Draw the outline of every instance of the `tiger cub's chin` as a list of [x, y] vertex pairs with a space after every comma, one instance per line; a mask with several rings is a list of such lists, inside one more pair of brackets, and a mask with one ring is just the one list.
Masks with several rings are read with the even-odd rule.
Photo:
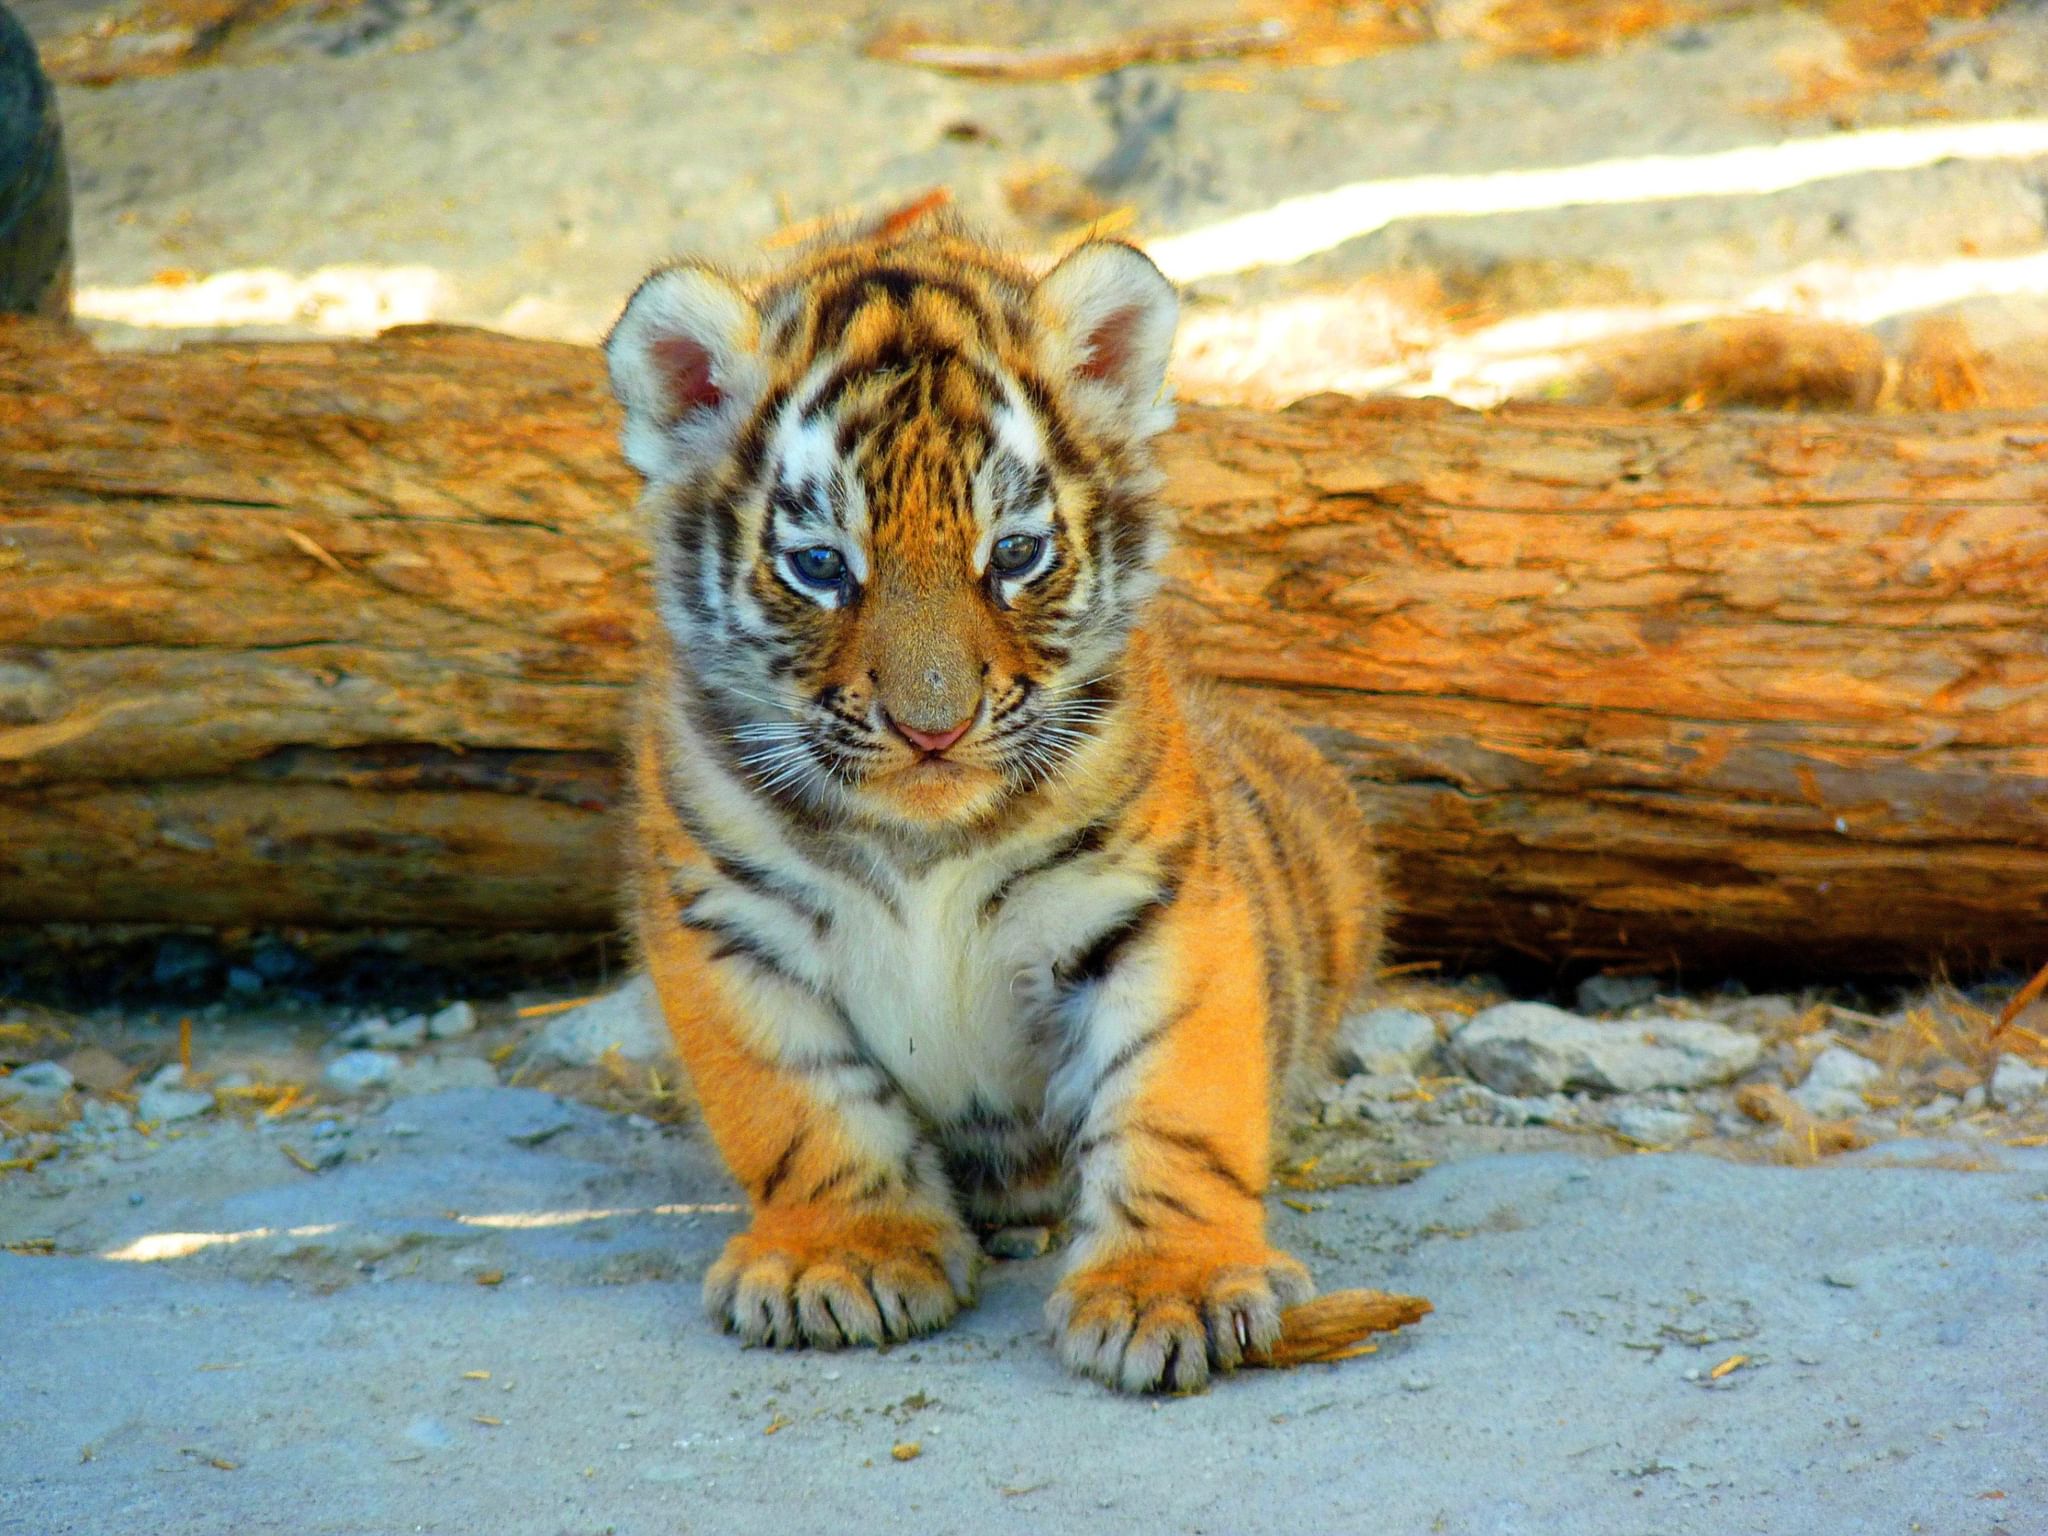
[[632, 909], [639, 943], [711, 1133], [754, 1213], [704, 1280], [707, 1310], [751, 1343], [831, 1345], [893, 1341], [940, 1326], [975, 1294], [977, 1225], [1063, 1222], [1071, 1238], [1066, 1274], [1047, 1304], [1059, 1359], [1126, 1390], [1192, 1387], [1275, 1342], [1283, 1307], [1310, 1293], [1302, 1266], [1266, 1243], [1263, 1206], [1273, 1125], [1379, 951], [1382, 900], [1363, 824], [1341, 777], [1285, 729], [1238, 714], [1184, 675], [1149, 606], [1166, 531], [1150, 441], [1169, 421], [1162, 384], [1177, 308], [1172, 288], [1135, 248], [1094, 241], [1037, 279], [954, 224], [938, 219], [884, 234], [827, 240], [758, 280], [686, 263], [656, 272], [636, 291], [606, 344], [629, 460], [645, 477], [658, 620], [633, 743]]
[[990, 811], [1006, 795], [1003, 777], [989, 768], [944, 758], [926, 759], [878, 776], [863, 786], [863, 798], [868, 808], [879, 817], [897, 821], [910, 828], [947, 827], [968, 823]]

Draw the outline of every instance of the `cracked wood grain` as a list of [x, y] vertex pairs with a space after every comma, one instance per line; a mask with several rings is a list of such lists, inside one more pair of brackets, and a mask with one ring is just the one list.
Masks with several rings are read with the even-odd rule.
[[[2020, 413], [1904, 418], [1675, 416], [1529, 406], [1480, 415], [1438, 404], [1321, 398], [1276, 414], [1187, 407], [1164, 450], [1182, 531], [1164, 603], [1197, 663], [1300, 725], [1349, 770], [1391, 853], [1407, 951], [1455, 958], [1884, 970], [2026, 958], [2048, 944], [2048, 419]], [[367, 342], [202, 345], [167, 355], [108, 355], [26, 324], [0, 331], [0, 921], [207, 921], [578, 929], [612, 924], [609, 761], [626, 711], [646, 575], [597, 357], [586, 349], [419, 327]]]

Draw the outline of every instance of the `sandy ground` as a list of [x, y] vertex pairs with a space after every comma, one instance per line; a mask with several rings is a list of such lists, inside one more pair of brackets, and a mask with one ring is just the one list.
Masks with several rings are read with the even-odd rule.
[[[0, 1222], [47, 1231], [66, 1256], [0, 1256], [7, 1392], [0, 1395], [0, 1530], [25, 1536], [278, 1532], [641, 1533], [786, 1531], [796, 1511], [815, 1529], [1449, 1533], [1453, 1536], [1924, 1532], [1974, 1536], [2047, 1530], [2048, 1151], [2007, 1150], [1993, 1173], [1910, 1166], [1949, 1149], [1929, 1141], [1796, 1171], [1682, 1156], [1493, 1155], [1457, 1160], [1400, 1187], [1335, 1189], [1273, 1211], [1277, 1231], [1331, 1283], [1368, 1283], [1432, 1296], [1438, 1313], [1369, 1356], [1338, 1365], [1238, 1375], [1195, 1399], [1127, 1401], [1065, 1376], [1051, 1359], [1039, 1314], [1057, 1259], [994, 1265], [979, 1305], [949, 1332], [882, 1355], [743, 1351], [698, 1314], [695, 1282], [735, 1222], [733, 1189], [692, 1139], [532, 1091], [496, 1087], [399, 1100], [353, 1127], [345, 1162], [308, 1176], [278, 1152], [286, 1131], [213, 1126], [138, 1164], [52, 1182], [45, 1200], [0, 1197]], [[178, 1234], [257, 1234], [174, 1258]]]

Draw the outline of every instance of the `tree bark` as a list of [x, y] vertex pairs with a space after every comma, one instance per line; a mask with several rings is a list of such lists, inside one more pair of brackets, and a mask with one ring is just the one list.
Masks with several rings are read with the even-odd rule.
[[[1456, 960], [1885, 972], [2039, 957], [2048, 947], [2048, 416], [1987, 413], [1917, 418], [1686, 416], [1521, 406], [1479, 415], [1440, 404], [1320, 398], [1277, 414], [1189, 407], [1163, 449], [1182, 529], [1164, 605], [1198, 664], [1281, 711], [1343, 763], [1378, 823], [1401, 902], [1403, 952]], [[430, 327], [365, 342], [205, 345], [166, 355], [105, 355], [43, 326], [0, 330], [0, 920], [587, 929], [612, 923], [612, 755], [626, 711], [647, 574], [597, 358], [585, 349]]]

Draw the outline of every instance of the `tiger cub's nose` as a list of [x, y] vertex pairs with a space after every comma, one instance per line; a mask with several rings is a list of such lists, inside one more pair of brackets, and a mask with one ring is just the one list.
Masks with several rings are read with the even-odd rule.
[[935, 755], [942, 753], [964, 736], [973, 723], [975, 717], [971, 714], [952, 726], [940, 731], [926, 731], [909, 726], [891, 716], [888, 723], [910, 743], [924, 751]]

